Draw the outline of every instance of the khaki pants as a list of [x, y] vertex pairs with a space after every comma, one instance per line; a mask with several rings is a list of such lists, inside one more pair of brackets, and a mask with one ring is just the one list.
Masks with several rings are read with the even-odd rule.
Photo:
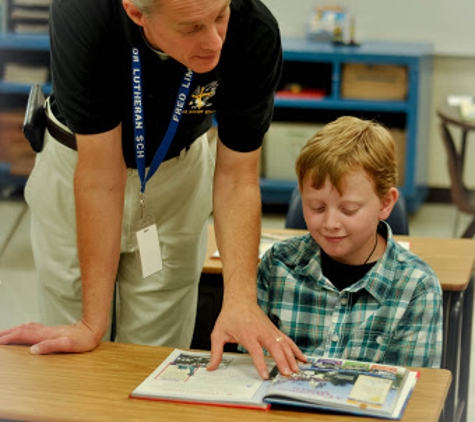
[[[178, 157], [163, 162], [157, 171], [147, 183], [145, 215], [153, 215], [157, 226], [164, 268], [159, 272], [144, 279], [139, 270], [131, 240], [131, 229], [140, 217], [139, 195], [140, 191], [140, 182], [136, 169], [127, 169], [127, 175], [122, 232], [121, 254], [116, 283], [117, 296], [116, 331], [116, 341], [142, 344], [178, 347], [189, 347], [192, 339], [196, 312], [199, 280], [206, 253], [207, 237], [207, 220], [211, 212], [212, 180], [214, 168], [214, 160], [205, 135], [195, 141], [189, 150], [184, 152]], [[81, 275], [78, 261], [73, 180], [78, 153], [54, 140], [46, 130], [44, 150], [36, 156], [36, 162], [25, 189], [25, 197], [31, 209], [31, 238], [34, 257], [38, 275], [38, 286], [40, 321], [49, 325], [74, 323], [81, 319], [82, 311], [81, 288]], [[109, 340], [110, 330], [103, 339]]]

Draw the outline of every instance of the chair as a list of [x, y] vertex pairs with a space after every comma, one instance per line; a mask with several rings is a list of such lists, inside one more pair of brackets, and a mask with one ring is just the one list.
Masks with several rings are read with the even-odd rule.
[[[452, 201], [458, 211], [472, 215], [472, 220], [461, 236], [463, 238], [472, 238], [475, 234], [475, 192], [467, 188], [464, 181], [464, 167], [467, 136], [470, 130], [475, 130], [475, 122], [464, 121], [460, 117], [458, 107], [452, 107], [445, 104], [436, 111], [440, 119], [440, 129], [442, 138], [447, 155], [447, 162], [450, 180], [451, 184], [450, 189]], [[457, 148], [452, 135], [453, 128], [461, 131], [461, 139], [460, 148]]]
[[[400, 194], [391, 213], [386, 221], [390, 226], [394, 234], [399, 235], [409, 235], [409, 227], [407, 210], [405, 200], [403, 196]], [[291, 229], [307, 229], [307, 227], [303, 215], [301, 196], [297, 185], [292, 192], [285, 223], [285, 227]]]

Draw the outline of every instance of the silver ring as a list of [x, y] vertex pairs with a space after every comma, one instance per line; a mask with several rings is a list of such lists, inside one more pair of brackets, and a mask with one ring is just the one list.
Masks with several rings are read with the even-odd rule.
[[283, 340], [285, 338], [281, 337], [279, 337], [275, 339], [277, 343], [278, 342], [279, 342]]

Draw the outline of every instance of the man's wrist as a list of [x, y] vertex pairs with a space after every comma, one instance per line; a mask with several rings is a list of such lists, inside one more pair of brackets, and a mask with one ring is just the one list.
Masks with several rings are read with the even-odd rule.
[[83, 325], [90, 331], [93, 336], [95, 341], [100, 342], [106, 333], [109, 326], [110, 321], [108, 316], [100, 318], [96, 316], [95, 318], [88, 318], [84, 316], [80, 322]]
[[246, 289], [226, 289], [225, 287], [223, 295], [223, 308], [228, 304], [235, 307], [236, 303], [252, 304], [257, 303], [257, 293], [255, 290], [251, 291], [250, 290], [246, 291]]

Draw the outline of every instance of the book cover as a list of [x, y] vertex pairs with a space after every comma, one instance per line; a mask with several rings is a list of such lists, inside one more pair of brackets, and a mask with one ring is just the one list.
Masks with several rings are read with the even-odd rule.
[[268, 360], [269, 380], [262, 380], [256, 371], [250, 355], [225, 353], [221, 364], [216, 371], [205, 370], [210, 358], [210, 352], [198, 352], [175, 349], [160, 366], [151, 373], [129, 396], [134, 398], [261, 409], [269, 409], [271, 405], [295, 406], [307, 409], [320, 409], [343, 413], [356, 414], [391, 419], [400, 419], [404, 409], [418, 378], [418, 373], [403, 367], [339, 359], [316, 357], [309, 357], [307, 364], [302, 364], [300, 372], [288, 377], [279, 374], [277, 368], [272, 360]]

